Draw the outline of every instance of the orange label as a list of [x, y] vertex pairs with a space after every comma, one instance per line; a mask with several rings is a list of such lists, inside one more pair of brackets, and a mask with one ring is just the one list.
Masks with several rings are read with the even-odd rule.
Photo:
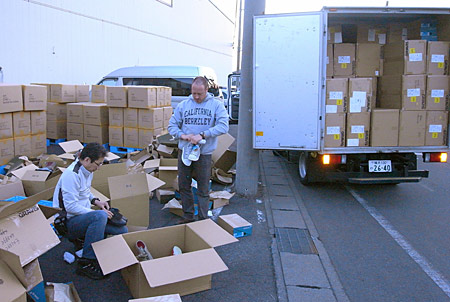
[[364, 139], [364, 133], [358, 133], [358, 139]]
[[438, 133], [437, 132], [433, 132], [432, 134], [432, 138], [438, 138]]
[[417, 101], [417, 97], [415, 96], [414, 96], [410, 98], [411, 100], [411, 102], [416, 102]]
[[439, 97], [435, 97], [434, 99], [434, 103], [440, 103], [440, 98]]
[[415, 48], [410, 48], [409, 51], [410, 55], [412, 53], [416, 53]]
[[256, 131], [256, 136], [263, 136], [263, 131]]
[[342, 99], [337, 99], [336, 101], [336, 105], [342, 105]]

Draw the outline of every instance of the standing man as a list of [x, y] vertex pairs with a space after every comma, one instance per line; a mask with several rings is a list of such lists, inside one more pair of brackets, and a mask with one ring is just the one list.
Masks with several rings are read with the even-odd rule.
[[[228, 132], [229, 126], [229, 118], [226, 110], [222, 102], [214, 98], [212, 94], [208, 93], [208, 81], [203, 77], [198, 77], [194, 78], [191, 88], [191, 94], [188, 99], [184, 100], [178, 104], [169, 122], [168, 130], [171, 135], [180, 140], [178, 146], [180, 151], [178, 158], [178, 181], [184, 215], [183, 219], [180, 223], [186, 223], [195, 221], [194, 210], [194, 202], [191, 187], [192, 177], [196, 178], [198, 193], [198, 219], [200, 220], [208, 218], [209, 190], [209, 182], [211, 175], [211, 170], [212, 160], [211, 155], [217, 146], [217, 137]], [[188, 166], [182, 161], [183, 149], [190, 144], [200, 146], [200, 155], [197, 160], [192, 160]], [[202, 141], [203, 144], [198, 144]]]
[[[78, 259], [76, 273], [94, 279], [101, 279], [105, 277], [100, 268], [91, 244], [104, 239], [107, 234], [115, 235], [125, 233], [128, 231], [126, 226], [119, 227], [107, 224], [108, 219], [112, 218], [113, 214], [109, 209], [109, 204], [105, 201], [101, 201], [92, 194], [90, 190], [93, 174], [102, 165], [107, 152], [103, 146], [97, 143], [89, 143], [82, 150], [79, 156], [64, 172], [60, 178], [55, 188], [53, 199], [53, 206], [62, 208], [66, 213], [67, 220], [66, 225], [68, 230], [67, 234], [68, 240], [73, 240], [84, 238], [83, 253], [82, 258]], [[91, 209], [91, 205], [95, 205], [101, 209], [95, 210]]]

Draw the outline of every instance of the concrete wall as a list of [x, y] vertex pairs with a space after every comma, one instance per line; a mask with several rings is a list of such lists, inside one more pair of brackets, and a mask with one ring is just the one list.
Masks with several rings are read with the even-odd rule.
[[222, 1], [194, 0], [173, 0], [172, 8], [156, 0], [1, 0], [0, 5], [0, 66], [3, 67], [4, 82], [13, 83], [47, 82], [73, 84], [94, 84], [109, 72], [121, 67], [139, 65], [202, 65], [214, 68], [219, 77], [219, 85], [226, 85], [226, 75], [232, 71], [232, 47], [234, 28], [234, 12], [229, 9], [235, 5], [228, 5], [228, 10], [219, 11]]

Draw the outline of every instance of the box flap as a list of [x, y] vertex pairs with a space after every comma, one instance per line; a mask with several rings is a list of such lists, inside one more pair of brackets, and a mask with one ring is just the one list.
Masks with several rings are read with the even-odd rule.
[[50, 175], [52, 173], [48, 171], [26, 171], [22, 178], [22, 181], [34, 181], [45, 182]]
[[100, 201], [106, 201], [106, 202], [110, 201], [110, 199], [104, 195], [94, 188], [92, 187], [90, 187], [90, 190], [91, 192], [95, 197], [100, 199]]
[[92, 246], [102, 270], [105, 275], [116, 271], [134, 264], [139, 262], [138, 261], [123, 237], [122, 235], [117, 235], [94, 243], [93, 242]]
[[74, 161], [75, 159], [75, 155], [72, 153], [64, 153], [59, 155], [58, 156], [58, 157], [66, 160], [70, 160]]
[[68, 141], [59, 143], [59, 146], [67, 153], [75, 153], [80, 150], [84, 148], [84, 146], [77, 140], [71, 140], [73, 141]]
[[130, 197], [144, 194], [149, 192], [149, 183], [148, 185], [146, 174], [142, 173], [136, 174], [130, 174], [111, 177], [108, 178], [108, 183], [110, 194], [112, 200]]
[[156, 287], [174, 283], [208, 275], [219, 272], [228, 270], [228, 268], [215, 250], [211, 248], [174, 256], [170, 256], [147, 261], [141, 262], [141, 266], [148, 282], [151, 287]]
[[[0, 260], [0, 278], [2, 281], [0, 284], [0, 291], [2, 294], [2, 301], [26, 301], [26, 297], [23, 295], [27, 292], [23, 286], [16, 277], [13, 272], [9, 268], [7, 264]], [[20, 296], [23, 296], [23, 300], [19, 300]]]
[[158, 296], [145, 298], [133, 299], [127, 301], [129, 302], [182, 302], [181, 298], [179, 294], [171, 294], [170, 295]]
[[148, 169], [152, 169], [157, 168], [160, 166], [160, 159], [152, 159], [154, 160], [149, 160], [145, 161], [144, 166], [143, 165], [144, 170]]
[[212, 247], [214, 247], [236, 242], [239, 241], [235, 237], [231, 235], [223, 229], [210, 219], [203, 220], [187, 224], [187, 226], [191, 229], [198, 235], [207, 243]]
[[217, 162], [220, 157], [224, 154], [233, 143], [236, 139], [234, 137], [227, 133], [218, 137], [218, 142], [217, 147], [212, 154], [212, 158], [213, 162]]
[[11, 172], [11, 174], [12, 174], [17, 177], [17, 178], [22, 179], [22, 178], [27, 171], [33, 171], [39, 168], [39, 167], [33, 164], [29, 165]]
[[116, 159], [118, 159], [121, 157], [111, 152], [107, 152], [107, 153], [104, 159], [107, 161], [112, 161]]
[[134, 163], [135, 165], [140, 164], [144, 162], [150, 158], [151, 156], [151, 154], [146, 150], [148, 149], [144, 149], [142, 150], [136, 154], [130, 157], [130, 158]]
[[145, 174], [147, 178], [148, 188], [149, 192], [151, 192], [162, 186], [166, 183], [158, 178], [152, 176], [148, 174]]
[[0, 250], [0, 262], [3, 261], [7, 264], [9, 268], [14, 274], [17, 279], [21, 282], [24, 287], [26, 287], [26, 281], [25, 274], [20, 261], [20, 257], [17, 255], [11, 252], [1, 249]]
[[50, 188], [48, 189], [36, 194], [22, 200], [14, 203], [10, 203], [0, 209], [0, 222], [1, 224], [1, 220], [9, 216], [19, 212], [23, 211], [32, 207], [41, 200], [46, 200], [53, 196], [54, 188]]

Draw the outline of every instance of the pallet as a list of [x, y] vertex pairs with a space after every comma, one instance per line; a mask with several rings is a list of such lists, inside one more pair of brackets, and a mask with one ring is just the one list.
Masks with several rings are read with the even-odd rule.
[[123, 154], [130, 153], [137, 151], [140, 151], [144, 149], [140, 148], [136, 148], [124, 147], [110, 146], [110, 152], [115, 153]]
[[65, 142], [66, 140], [65, 138], [59, 139], [53, 139], [47, 138], [47, 147], [51, 145], [57, 145], [62, 142]]
[[[107, 150], [111, 149], [110, 148], [109, 143], [104, 144], [102, 146]], [[87, 144], [88, 143], [83, 143], [83, 146], [86, 146]]]
[[2, 165], [1, 167], [0, 165], [0, 174], [1, 174], [5, 175], [6, 173], [5, 169], [4, 169], [6, 165]]

